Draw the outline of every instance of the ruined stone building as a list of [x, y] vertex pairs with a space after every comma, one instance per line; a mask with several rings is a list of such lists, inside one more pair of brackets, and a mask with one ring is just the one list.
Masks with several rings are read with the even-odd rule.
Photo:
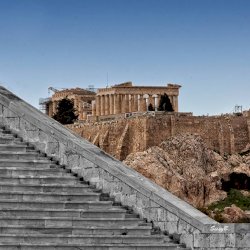
[[77, 120], [86, 120], [90, 117], [108, 116], [115, 117], [116, 115], [135, 112], [145, 112], [149, 110], [149, 106], [153, 110], [157, 111], [158, 109], [161, 96], [165, 94], [167, 95], [172, 106], [174, 112], [178, 112], [178, 98], [180, 85], [174, 84], [169, 84], [166, 86], [133, 86], [132, 82], [125, 82], [127, 83], [118, 84], [111, 87], [98, 89], [97, 93], [85, 89], [79, 88], [59, 90], [53, 89], [54, 93], [51, 98], [40, 99], [40, 104], [43, 108], [46, 114], [52, 117], [56, 112], [57, 105], [59, 101], [66, 97], [74, 101], [74, 107], [79, 115]]
[[46, 114], [51, 117], [56, 113], [56, 110], [58, 102], [66, 97], [74, 102], [74, 107], [77, 112], [79, 121], [80, 120], [84, 120], [88, 117], [87, 116], [92, 114], [92, 107], [91, 102], [96, 99], [95, 98], [96, 93], [95, 92], [80, 88], [74, 88], [70, 89], [65, 89], [60, 91], [56, 90], [54, 90], [55, 92], [52, 96], [51, 98], [48, 98], [40, 100], [40, 105], [42, 105], [44, 109]]
[[178, 98], [180, 85], [174, 84], [169, 84], [166, 86], [133, 86], [131, 82], [126, 82], [121, 84], [115, 85], [111, 87], [98, 89], [95, 101], [92, 108], [93, 110], [93, 116], [100, 116], [115, 115], [124, 113], [135, 112], [144, 112], [148, 111], [149, 104], [153, 109], [153, 110], [157, 111], [161, 95], [167, 94], [169, 98], [172, 105], [174, 111], [178, 113]]

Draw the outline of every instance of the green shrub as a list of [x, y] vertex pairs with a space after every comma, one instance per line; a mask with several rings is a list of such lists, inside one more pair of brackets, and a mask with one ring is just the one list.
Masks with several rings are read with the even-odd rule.
[[219, 211], [223, 211], [224, 208], [227, 207], [231, 206], [232, 204], [236, 204], [235, 205], [243, 210], [249, 210], [250, 208], [250, 197], [247, 197], [242, 194], [239, 190], [234, 189], [230, 189], [230, 190], [227, 195], [227, 196], [224, 200], [211, 204], [208, 208], [209, 210], [213, 210], [217, 208]]

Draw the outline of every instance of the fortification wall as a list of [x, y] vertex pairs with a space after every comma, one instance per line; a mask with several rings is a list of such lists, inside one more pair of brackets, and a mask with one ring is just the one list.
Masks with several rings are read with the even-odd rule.
[[76, 125], [70, 125], [67, 127], [91, 142], [98, 146], [105, 151], [120, 160], [124, 160], [128, 154], [140, 151], [143, 151], [152, 146], [158, 145], [163, 141], [175, 135], [186, 133], [196, 134], [202, 136], [208, 147], [222, 154], [228, 154], [240, 152], [245, 149], [246, 145], [250, 142], [249, 137], [249, 117], [228, 115], [229, 116], [204, 117], [206, 116], [185, 116], [162, 114], [163, 113], [157, 114], [153, 117], [148, 115], [137, 117], [122, 118], [117, 120], [91, 123], [87, 123]]
[[111, 157], [97, 147], [85, 140], [79, 137], [74, 135], [67, 129], [54, 120], [40, 112], [4, 88], [0, 86], [0, 122], [31, 144], [36, 146], [36, 148], [57, 160], [67, 168], [97, 187], [110, 194], [117, 201], [134, 209], [141, 217], [153, 222], [153, 224], [173, 235], [179, 235], [181, 243], [185, 243], [187, 247], [193, 249], [234, 250], [238, 249], [245, 250], [249, 249], [250, 239], [250, 228], [249, 224], [221, 224], [216, 222], [191, 206], [165, 190], [138, 173], [117, 160]]

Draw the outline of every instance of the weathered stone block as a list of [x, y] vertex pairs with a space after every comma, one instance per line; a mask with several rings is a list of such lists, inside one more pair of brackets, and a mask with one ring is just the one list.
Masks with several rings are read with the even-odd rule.
[[110, 190], [110, 185], [109, 187], [110, 183], [111, 182], [104, 180], [106, 179], [102, 179], [101, 177], [100, 181], [100, 185], [99, 188], [101, 188], [104, 193], [108, 193]]
[[113, 176], [106, 171], [105, 170], [101, 170], [100, 174], [102, 177], [103, 178], [107, 181], [112, 182], [114, 181], [114, 176]]
[[72, 152], [72, 154], [70, 153], [67, 154], [67, 165], [71, 168], [73, 168], [75, 166], [79, 166], [79, 155], [75, 154]]
[[[49, 140], [53, 140], [53, 138], [44, 132], [40, 130], [39, 129], [38, 137], [39, 141], [46, 142], [51, 141]], [[55, 139], [54, 141], [56, 141]]]
[[243, 247], [245, 247], [250, 246], [250, 232], [245, 232], [247, 233], [237, 233], [236, 236], [236, 245], [238, 248]]
[[17, 117], [9, 117], [4, 119], [4, 124], [11, 128], [12, 130], [17, 131], [19, 130], [20, 123], [20, 119]]
[[192, 233], [184, 233], [180, 234], [180, 243], [185, 243], [183, 244], [187, 245], [185, 246], [190, 248], [193, 247], [194, 243], [194, 238]]
[[150, 206], [149, 207], [153, 208], [157, 208], [162, 207], [160, 205], [155, 202], [151, 200], [150, 201]]
[[47, 154], [53, 156], [53, 155], [57, 155], [58, 157], [59, 151], [59, 143], [57, 142], [49, 142], [45, 145], [47, 146], [45, 151], [46, 151]]
[[41, 142], [39, 139], [38, 133], [39, 135], [39, 130], [27, 130], [26, 133], [28, 138], [32, 138], [31, 139], [30, 141], [35, 142], [39, 142], [37, 141]]
[[98, 168], [89, 168], [85, 169], [81, 169], [79, 172], [79, 175], [83, 177], [86, 180], [90, 181], [92, 183], [95, 181], [100, 179], [99, 174]]
[[80, 155], [79, 160], [79, 166], [84, 169], [87, 168], [96, 168], [97, 166], [97, 165], [83, 157], [83, 156]]
[[192, 235], [194, 236], [194, 247], [203, 248], [205, 247], [205, 249], [208, 248], [210, 248], [210, 234], [205, 234], [199, 233], [201, 234], [196, 234]]
[[146, 197], [142, 194], [138, 192], [136, 194], [136, 206], [144, 209], [145, 208], [149, 207], [150, 205], [150, 199], [147, 197]]
[[161, 207], [157, 209], [157, 220], [160, 221], [166, 221], [167, 215], [168, 212], [163, 208]]
[[210, 234], [209, 238], [210, 242], [210, 247], [224, 247], [222, 248], [226, 247], [226, 245], [225, 234], [218, 233], [216, 234], [215, 232], [214, 234]]
[[29, 122], [24, 119], [21, 119], [20, 124], [20, 130], [31, 131], [38, 131], [39, 129], [35, 126]]
[[226, 235], [225, 233], [225, 246], [228, 247], [235, 247], [236, 245], [236, 235], [232, 233], [229, 234], [228, 232]]
[[119, 195], [121, 194], [121, 185], [120, 187], [119, 182], [115, 182], [111, 181], [113, 182], [109, 182], [110, 188], [110, 194], [111, 192], [112, 196], [116, 197], [114, 196]]
[[46, 152], [47, 154], [46, 149], [46, 144], [44, 143], [42, 143], [38, 141], [34, 142], [33, 142], [30, 144], [34, 146], [34, 147], [42, 152]]
[[178, 233], [178, 221], [173, 221], [171, 222], [167, 222], [165, 223], [166, 227], [166, 228], [170, 235], [171, 234]]
[[152, 207], [148, 208], [149, 212], [148, 214], [149, 214], [148, 220], [149, 219], [151, 221], [158, 222], [156, 223], [160, 222], [158, 220], [158, 209], [160, 208], [150, 208]]
[[167, 212], [166, 215], [165, 219], [167, 220], [165, 221], [174, 222], [175, 222], [179, 220], [179, 218], [174, 214], [170, 212]]
[[131, 192], [126, 193], [122, 192], [121, 195], [121, 202], [126, 205], [132, 207], [133, 209], [137, 208], [136, 205], [136, 191], [132, 190], [129, 191]]

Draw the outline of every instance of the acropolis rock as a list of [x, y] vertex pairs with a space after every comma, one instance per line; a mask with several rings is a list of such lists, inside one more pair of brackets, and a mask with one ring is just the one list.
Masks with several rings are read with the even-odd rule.
[[130, 154], [124, 162], [144, 175], [171, 192], [196, 207], [202, 207], [225, 198], [226, 196], [226, 192], [222, 190], [222, 178], [224, 181], [229, 181], [231, 173], [239, 173], [246, 174], [246, 176], [250, 177], [249, 165], [247, 156], [233, 155], [226, 160], [220, 155], [212, 150], [208, 149], [201, 137], [188, 134], [172, 137], [159, 145], [152, 147], [145, 151]]

